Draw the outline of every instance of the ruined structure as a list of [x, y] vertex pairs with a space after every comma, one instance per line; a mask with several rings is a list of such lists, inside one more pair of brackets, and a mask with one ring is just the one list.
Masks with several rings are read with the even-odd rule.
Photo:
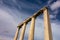
[[52, 38], [52, 34], [50, 21], [49, 16], [48, 9], [49, 8], [45, 7], [35, 13], [24, 21], [20, 24], [17, 26], [17, 28], [14, 38], [14, 40], [17, 40], [19, 32], [19, 31], [22, 27], [22, 29], [20, 33], [20, 38], [19, 36], [20, 39], [18, 40], [24, 40], [24, 36], [26, 28], [26, 25], [29, 24], [27, 23], [31, 21], [30, 29], [29, 33], [28, 40], [34, 40], [34, 35], [35, 23], [35, 19], [41, 14], [45, 15], [44, 16], [44, 40], [54, 40]]

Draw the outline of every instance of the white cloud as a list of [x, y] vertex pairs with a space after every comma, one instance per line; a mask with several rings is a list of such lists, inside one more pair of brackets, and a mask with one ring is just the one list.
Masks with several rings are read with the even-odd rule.
[[54, 15], [50, 15], [50, 19], [55, 18], [55, 16]]
[[52, 27], [53, 37], [54, 40], [59, 40], [60, 38], [59, 39], [60, 35], [60, 31], [59, 33], [60, 27], [60, 25], [57, 23], [51, 23], [52, 26], [50, 27]]
[[59, 8], [60, 6], [60, 1], [58, 1], [54, 2], [51, 6], [51, 9], [54, 10]]
[[[9, 9], [5, 7], [6, 8], [2, 7], [0, 9], [0, 36], [3, 35], [2, 39], [3, 37], [5, 38], [1, 40], [7, 40], [11, 38], [13, 39], [13, 37], [15, 34], [15, 33], [18, 23], [24, 20], [24, 18], [28, 18], [26, 17], [30, 15], [23, 14], [23, 13], [13, 9]], [[24, 17], [23, 18], [23, 16], [24, 16]], [[8, 38], [7, 39], [7, 37], [8, 37]]]
[[17, 24], [12, 16], [6, 11], [2, 9], [0, 9], [0, 35], [5, 35], [9, 36], [9, 35], [13, 37], [14, 35], [15, 30], [17, 26]]
[[58, 8], [60, 8], [60, 1], [58, 0], [55, 2], [53, 2], [50, 6], [50, 7], [53, 12], [51, 12], [55, 15], [50, 15], [50, 18], [55, 18], [55, 20], [59, 11], [58, 12]]
[[48, 2], [48, 6], [52, 1], [54, 0], [49, 0]]
[[6, 36], [0, 36], [0, 40], [13, 40], [13, 39]]

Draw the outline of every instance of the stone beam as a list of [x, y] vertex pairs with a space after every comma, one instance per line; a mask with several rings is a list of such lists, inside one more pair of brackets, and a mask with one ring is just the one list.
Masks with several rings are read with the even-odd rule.
[[16, 26], [21, 28], [24, 23], [27, 23], [32, 20], [30, 19], [33, 17], [37, 18], [36, 17], [42, 14], [45, 7], [43, 8], [40, 10], [39, 10], [31, 16], [23, 21], [23, 22], [18, 25], [19, 26]]

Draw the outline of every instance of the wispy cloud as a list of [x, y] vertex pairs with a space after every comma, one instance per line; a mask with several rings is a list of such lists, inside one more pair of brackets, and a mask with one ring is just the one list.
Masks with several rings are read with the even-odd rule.
[[[3, 35], [4, 39], [3, 40], [8, 40], [7, 37], [9, 37], [9, 40], [11, 38], [13, 39], [18, 23], [19, 23], [24, 20], [25, 18], [27, 18], [27, 16], [30, 16], [26, 14], [25, 15], [23, 15], [23, 12], [19, 12], [18, 10], [15, 9], [11, 9], [4, 6], [4, 7], [0, 6], [0, 34], [2, 36]], [[25, 16], [23, 17], [23, 16]], [[5, 39], [6, 38], [6, 39]]]
[[54, 2], [51, 6], [51, 9], [54, 10], [58, 9], [60, 6], [60, 1], [58, 1]]
[[13, 40], [13, 39], [6, 36], [1, 36], [0, 34], [0, 40]]
[[14, 19], [9, 13], [2, 9], [0, 9], [0, 35], [5, 35], [9, 36], [11, 33], [13, 37], [14, 31], [16, 28], [17, 24]]
[[[57, 1], [52, 2], [49, 6], [51, 10], [52, 15], [51, 13], [50, 18], [53, 18], [54, 20], [58, 20], [57, 15], [58, 17], [60, 5], [60, 1], [59, 0], [55, 0]], [[52, 1], [53, 1], [54, 0], [52, 0]]]
[[[22, 10], [22, 8], [25, 8], [25, 9], [33, 9], [33, 10], [38, 9], [40, 7], [37, 4], [34, 4], [34, 3], [28, 3], [29, 2], [19, 1], [19, 2], [15, 0], [8, 0], [8, 1], [5, 0], [5, 1], [0, 0], [0, 38], [1, 38], [1, 40], [12, 40], [14, 36], [17, 27], [17, 24], [25, 20], [24, 19], [26, 19], [27, 17], [32, 16], [29, 13], [21, 11]], [[35, 29], [37, 29], [35, 30], [35, 40], [44, 40], [44, 20], [40, 18], [38, 18], [36, 19], [36, 25], [35, 25]], [[60, 30], [60, 27], [59, 27], [60, 25], [59, 25], [59, 21], [51, 22], [51, 26], [52, 26], [52, 33], [53, 33], [53, 38], [54, 40], [59, 40], [59, 37], [60, 37], [60, 32], [59, 31]], [[55, 14], [59, 12], [55, 10], [55, 9], [59, 8], [60, 6], [59, 6], [59, 3], [60, 1], [57, 1], [55, 2], [51, 5], [50, 6], [52, 10], [55, 10]], [[27, 25], [27, 29], [25, 34], [25, 39], [29, 37], [27, 37], [29, 33], [29, 27], [30, 27], [30, 23]], [[50, 15], [50, 18], [53, 18], [56, 17], [56, 16], [53, 15]], [[55, 8], [54, 6], [56, 6]], [[55, 5], [55, 4], [57, 4]], [[56, 5], [58, 5], [56, 6]], [[18, 9], [20, 9], [18, 10]], [[38, 1], [37, 2], [38, 2]], [[58, 6], [58, 7], [57, 7]], [[27, 14], [26, 13], [27, 13]], [[4, 39], [3, 39], [4, 38]]]

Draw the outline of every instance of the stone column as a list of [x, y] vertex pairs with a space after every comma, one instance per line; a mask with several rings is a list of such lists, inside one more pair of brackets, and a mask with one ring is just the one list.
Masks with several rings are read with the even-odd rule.
[[31, 22], [29, 34], [28, 40], [34, 40], [34, 35], [35, 23], [35, 19], [36, 18], [32, 17]]
[[54, 40], [52, 38], [52, 34], [50, 21], [48, 11], [46, 7], [44, 10], [44, 40]]
[[14, 40], [17, 40], [19, 31], [19, 28], [17, 28], [14, 38]]
[[20, 39], [18, 40], [23, 40], [24, 38], [24, 36], [26, 28], [26, 23], [24, 23], [22, 27], [21, 34], [20, 35]]

